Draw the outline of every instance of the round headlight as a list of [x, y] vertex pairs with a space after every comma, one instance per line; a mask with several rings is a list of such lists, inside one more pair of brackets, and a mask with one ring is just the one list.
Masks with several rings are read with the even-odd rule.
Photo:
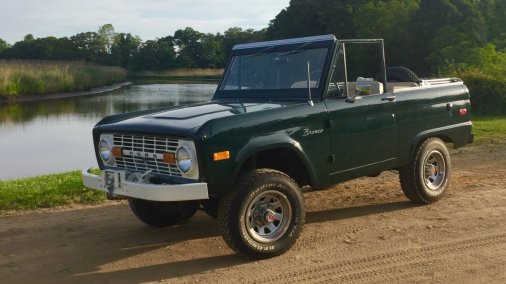
[[102, 139], [99, 144], [99, 154], [103, 161], [107, 163], [111, 163], [112, 159], [113, 161], [113, 156], [111, 151], [111, 147], [109, 143], [106, 139]]
[[184, 147], [180, 147], [176, 152], [176, 160], [177, 166], [183, 173], [187, 173], [191, 170], [192, 164], [192, 162], [189, 150], [188, 150]]

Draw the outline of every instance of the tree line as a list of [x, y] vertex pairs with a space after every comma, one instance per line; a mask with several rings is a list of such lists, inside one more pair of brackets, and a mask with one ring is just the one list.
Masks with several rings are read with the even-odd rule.
[[446, 73], [464, 69], [477, 68], [488, 73], [506, 72], [506, 0], [322, 0], [318, 1], [304, 0], [291, 0], [289, 6], [278, 14], [270, 23], [266, 29], [256, 31], [251, 29], [245, 30], [238, 27], [231, 27], [223, 33], [202, 33], [189, 27], [177, 30], [174, 34], [152, 40], [143, 41], [137, 36], [128, 33], [116, 32], [111, 24], [106, 24], [98, 28], [97, 32], [84, 32], [68, 37], [58, 38], [54, 37], [34, 38], [30, 33], [22, 40], [11, 46], [0, 38], [0, 58], [12, 59], [83, 60], [100, 64], [113, 65], [135, 70], [161, 70], [175, 68], [217, 68], [224, 67], [233, 45], [238, 43], [333, 33], [339, 38], [385, 38], [388, 64], [406, 66], [425, 76], [441, 72]]
[[41, 38], [35, 38], [30, 34], [26, 35], [23, 40], [10, 45], [0, 38], [0, 58], [5, 59], [67, 60], [82, 60], [103, 65], [119, 66], [131, 70], [162, 70], [178, 68], [224, 68], [232, 46], [238, 43], [264, 40], [264, 31], [257, 31], [250, 29], [244, 30], [238, 27], [229, 28], [222, 34], [202, 33], [189, 27], [177, 30], [174, 34], [152, 40], [143, 41], [140, 37], [128, 33], [116, 32], [112, 24], [104, 24], [95, 32], [84, 32], [68, 37], [57, 38], [52, 36]]

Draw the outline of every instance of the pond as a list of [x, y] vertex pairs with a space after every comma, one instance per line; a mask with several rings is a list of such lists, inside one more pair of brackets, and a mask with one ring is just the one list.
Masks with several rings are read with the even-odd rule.
[[0, 105], [0, 179], [10, 179], [75, 170], [97, 165], [95, 158], [92, 137], [92, 127], [106, 115], [163, 107], [190, 104], [210, 100], [216, 88], [216, 84], [173, 83], [171, 84], [142, 84], [134, 85], [118, 90], [98, 95], [13, 104]]

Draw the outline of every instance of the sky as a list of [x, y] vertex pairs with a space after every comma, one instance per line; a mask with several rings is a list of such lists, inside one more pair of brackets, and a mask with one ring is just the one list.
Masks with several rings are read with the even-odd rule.
[[211, 33], [223, 32], [230, 27], [251, 28], [257, 30], [267, 27], [270, 21], [283, 9], [289, 5], [289, 0], [214, 0], [210, 1], [198, 0], [53, 0], [0, 0], [0, 38], [11, 44], [23, 40], [25, 35], [32, 34], [35, 38], [51, 36], [60, 37], [71, 36], [81, 32], [97, 31], [99, 26], [109, 23], [113, 25], [116, 32], [130, 33], [139, 36], [144, 40], [159, 38], [173, 34], [176, 30], [191, 27], [200, 32]]

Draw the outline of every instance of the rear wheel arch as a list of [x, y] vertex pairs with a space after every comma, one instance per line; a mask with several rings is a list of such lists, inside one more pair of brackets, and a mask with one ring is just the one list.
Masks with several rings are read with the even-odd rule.
[[454, 143], [453, 139], [449, 136], [444, 134], [428, 134], [424, 135], [420, 135], [415, 138], [412, 144], [410, 151], [409, 160], [413, 159], [416, 155], [418, 150], [425, 141], [432, 138], [436, 138], [441, 140], [445, 143], [447, 143], [454, 144]]

